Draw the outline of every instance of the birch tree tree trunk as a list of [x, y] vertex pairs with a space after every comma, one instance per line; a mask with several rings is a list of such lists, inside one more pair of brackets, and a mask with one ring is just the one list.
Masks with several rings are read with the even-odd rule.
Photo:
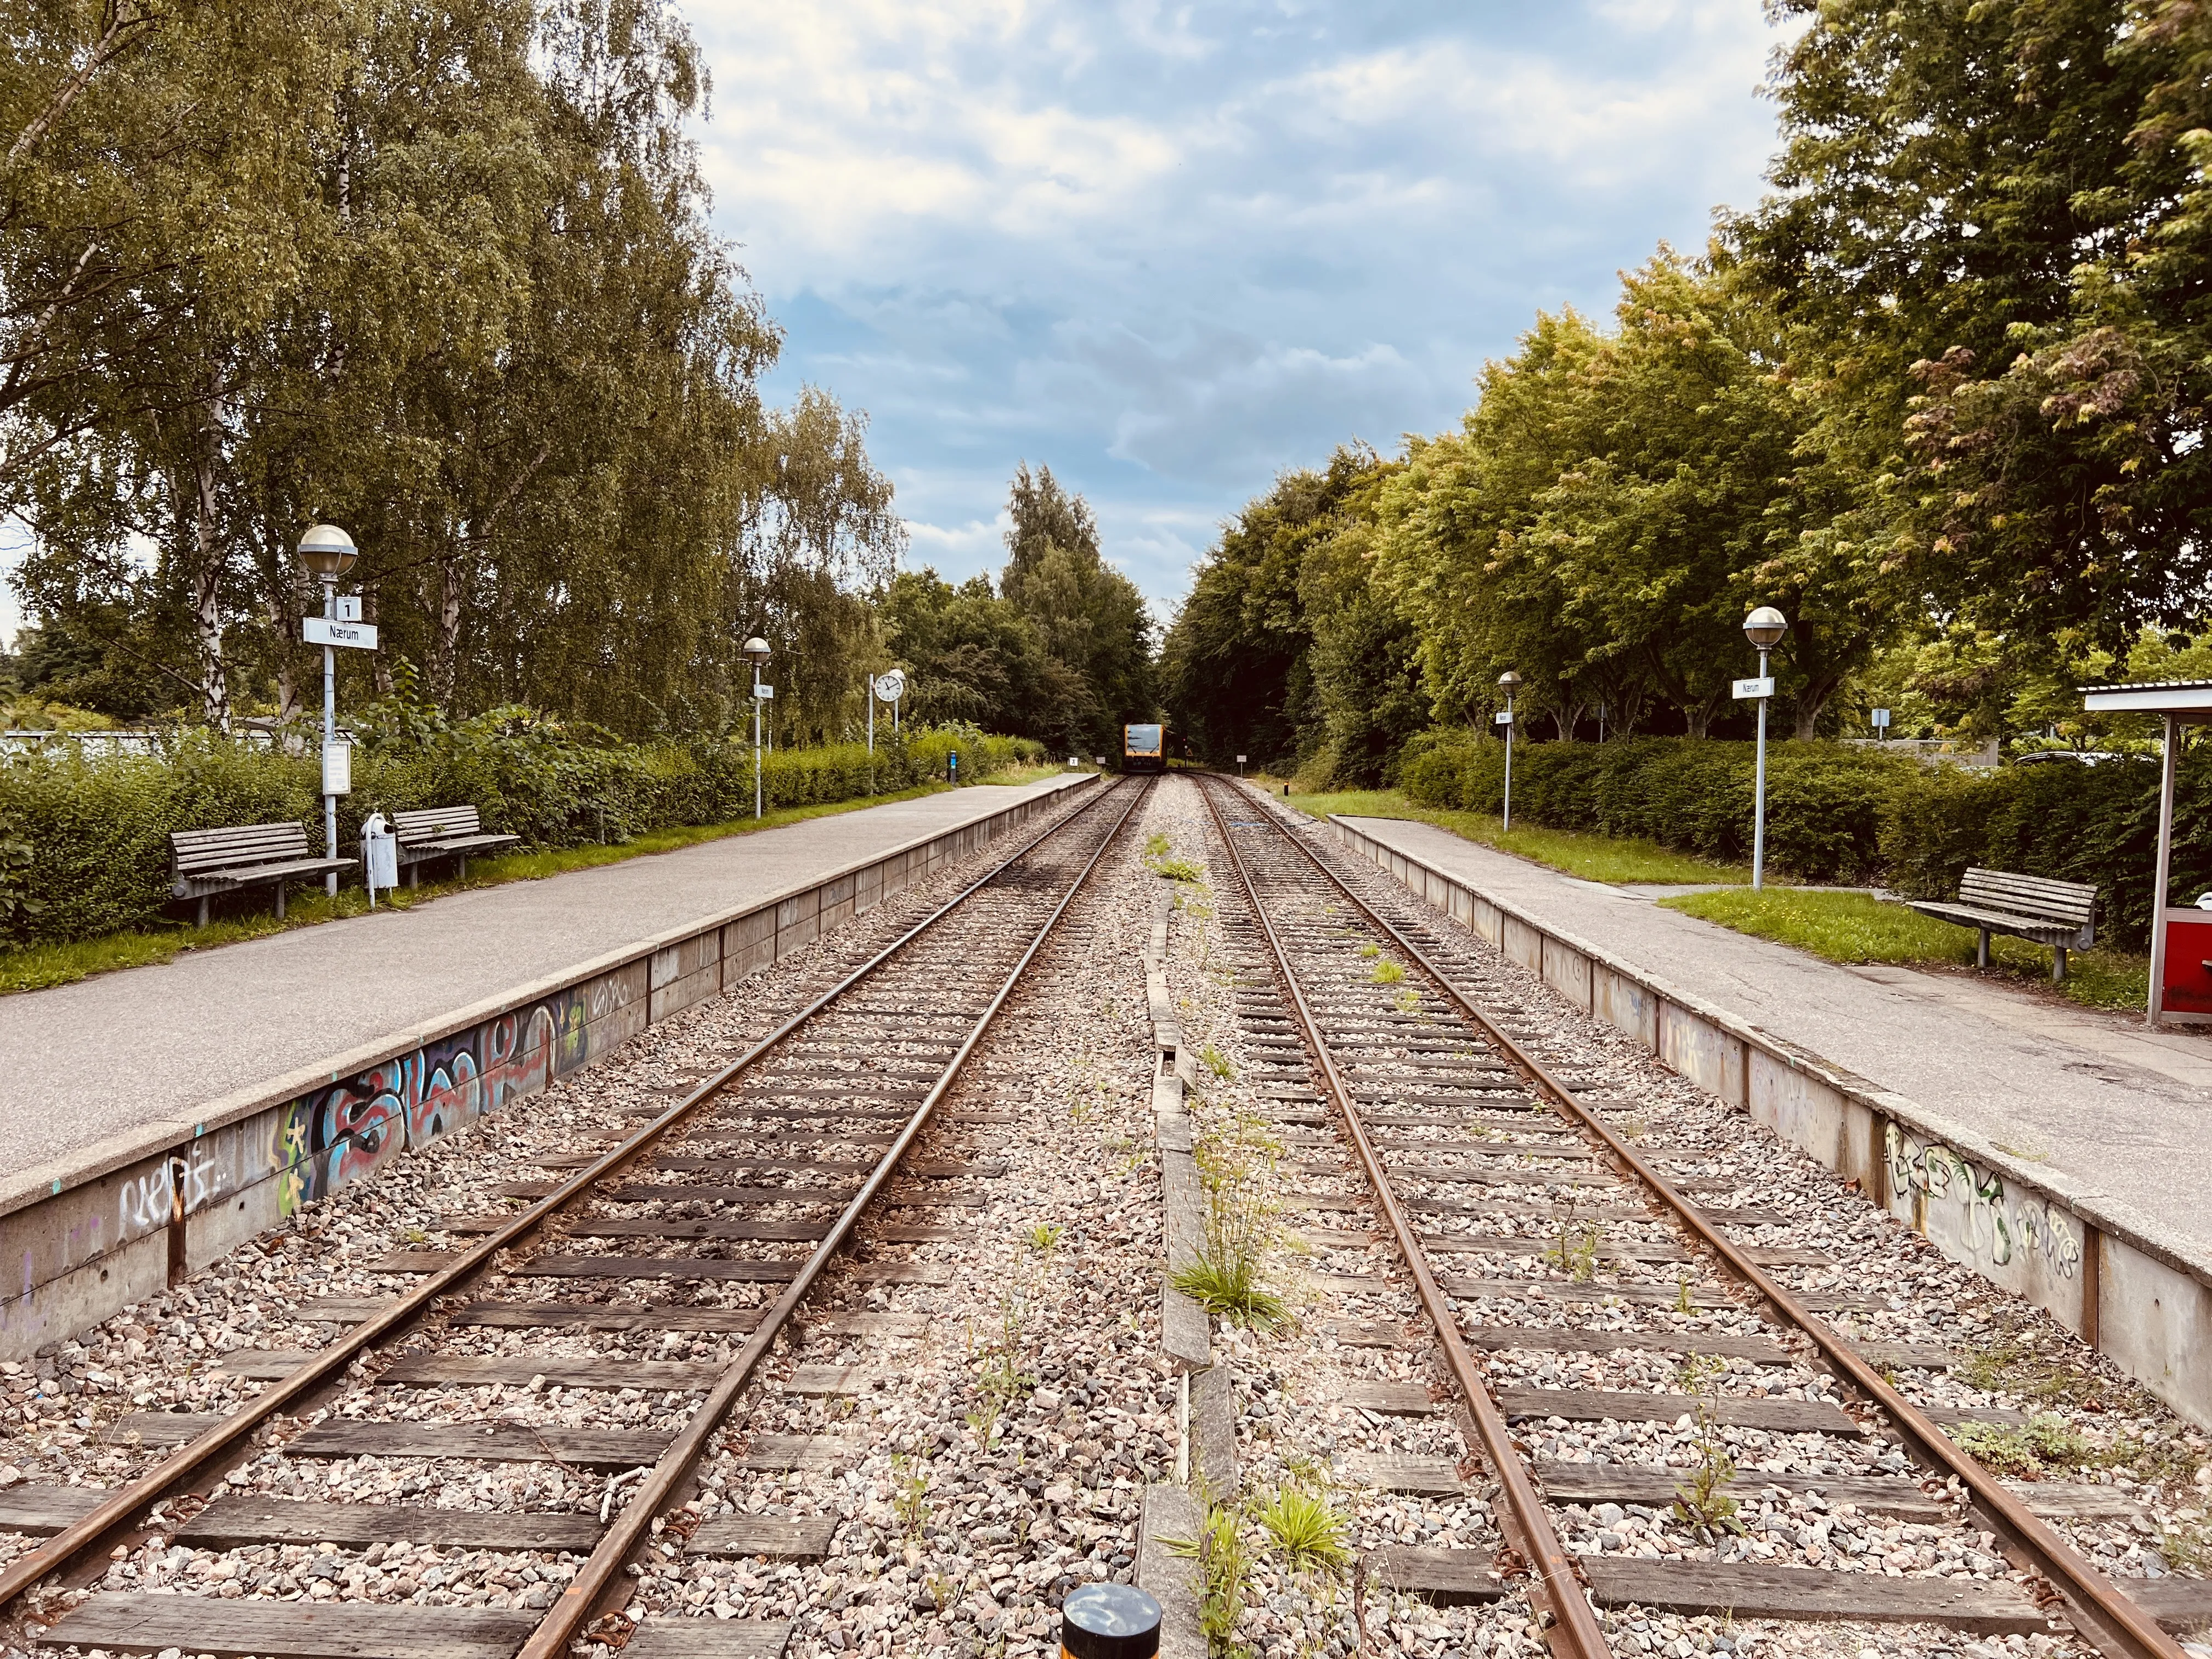
[[222, 396], [211, 368], [192, 447], [193, 498], [193, 565], [191, 575], [191, 605], [196, 661], [206, 723], [229, 735], [231, 714], [223, 647], [222, 560], [218, 483], [222, 456]]

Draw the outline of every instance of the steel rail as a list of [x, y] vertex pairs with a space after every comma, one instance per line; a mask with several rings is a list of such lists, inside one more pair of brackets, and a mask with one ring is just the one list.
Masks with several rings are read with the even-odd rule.
[[418, 1285], [402, 1295], [393, 1307], [365, 1322], [124, 1487], [37, 1548], [0, 1570], [0, 1613], [48, 1577], [109, 1540], [112, 1534], [185, 1487], [284, 1408], [330, 1385], [356, 1358], [408, 1328], [492, 1262], [498, 1253], [520, 1243], [552, 1217], [584, 1196], [602, 1179], [620, 1170], [840, 998], [945, 920], [1006, 870], [1112, 797], [1111, 787], [1085, 799], [799, 1011], [680, 1101]]
[[1152, 785], [1149, 780], [1137, 787], [1127, 805], [1035, 935], [933, 1087], [859, 1192], [855, 1194], [655, 1465], [519, 1653], [515, 1659], [562, 1659], [617, 1589], [627, 1589], [625, 1571], [635, 1553], [650, 1540], [652, 1523], [677, 1497], [762, 1359], [920, 1133], [1028, 969]]
[[2114, 1659], [2185, 1659], [2181, 1645], [2107, 1575], [2090, 1563], [1903, 1395], [1842, 1336], [1723, 1235], [1670, 1182], [1455, 985], [1413, 940], [1370, 906], [1269, 809], [1266, 821], [1383, 933], [1498, 1046], [1551, 1103], [1594, 1137], [1729, 1269], [1814, 1341], [1831, 1364], [1888, 1416], [1928, 1464], [1960, 1481], [1983, 1511], [2061, 1595], [2086, 1638]]
[[1610, 1659], [1610, 1649], [1572, 1557], [1559, 1542], [1543, 1498], [1512, 1442], [1511, 1431], [1437, 1280], [1362, 1121], [1350, 1090], [1336, 1065], [1212, 790], [1200, 786], [1301, 1027], [1413, 1281], [1416, 1295], [1437, 1333], [1449, 1367], [1467, 1403], [1486, 1460], [1504, 1496], [1507, 1538], [1536, 1576], [1546, 1640], [1561, 1659]]

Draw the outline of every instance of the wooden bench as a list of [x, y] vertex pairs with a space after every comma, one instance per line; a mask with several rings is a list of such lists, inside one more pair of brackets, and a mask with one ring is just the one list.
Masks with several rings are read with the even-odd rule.
[[210, 896], [265, 884], [276, 887], [276, 915], [285, 915], [285, 882], [318, 877], [355, 866], [356, 859], [318, 857], [311, 848], [305, 827], [297, 821], [171, 832], [173, 893], [179, 900], [197, 899], [197, 925], [207, 926]]
[[398, 811], [392, 815], [399, 865], [407, 870], [410, 888], [418, 886], [419, 866], [447, 856], [458, 858], [459, 877], [465, 878], [468, 854], [518, 842], [520, 836], [483, 832], [478, 811], [473, 805], [445, 808]]
[[1956, 902], [1911, 902], [1911, 908], [1922, 914], [1978, 931], [1977, 965], [1988, 967], [1990, 935], [2002, 933], [2054, 948], [2053, 982], [2065, 981], [2068, 950], [2089, 948], [2094, 943], [2095, 886], [1977, 867], [1966, 871]]

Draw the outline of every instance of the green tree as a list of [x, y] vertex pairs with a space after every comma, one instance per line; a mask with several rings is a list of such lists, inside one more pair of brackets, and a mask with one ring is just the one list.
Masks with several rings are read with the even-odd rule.
[[174, 708], [220, 725], [236, 705], [289, 722], [313, 702], [314, 657], [300, 643], [301, 615], [319, 599], [291, 553], [301, 528], [318, 518], [346, 524], [364, 551], [354, 577], [386, 643], [377, 659], [343, 663], [348, 696], [390, 690], [392, 663], [413, 660], [435, 697], [459, 710], [526, 701], [630, 734], [716, 729], [743, 718], [750, 676], [735, 647], [755, 631], [778, 647], [781, 731], [834, 732], [861, 714], [854, 659], [881, 652], [862, 593], [888, 575], [903, 544], [887, 482], [866, 458], [864, 422], [811, 387], [787, 410], [765, 409], [756, 388], [780, 337], [728, 250], [711, 235], [689, 123], [705, 94], [696, 44], [663, 0], [472, 0], [428, 11], [336, 0], [297, 4], [23, 1], [9, 14], [24, 52], [0, 72], [0, 107], [23, 124], [0, 227], [0, 264], [21, 374], [0, 397], [0, 490], [38, 535], [18, 583], [42, 627], [103, 657], [96, 676], [71, 657], [70, 678], [141, 712]]
[[2212, 22], [2197, 0], [1789, 0], [1811, 20], [1775, 76], [1786, 145], [1772, 174], [1783, 192], [1725, 233], [1784, 323], [1796, 372], [1857, 435], [1827, 447], [1856, 460], [1860, 510], [1891, 517], [1894, 543], [1883, 556], [1906, 580], [1927, 627], [1984, 661], [1993, 641], [2002, 673], [2037, 673], [2086, 646], [2117, 652], [2143, 623], [2179, 624], [2203, 612], [2207, 573], [2208, 460], [2201, 441], [2207, 388], [2205, 175]]
[[1080, 495], [1066, 491], [1046, 466], [1032, 473], [1024, 462], [1010, 488], [1007, 561], [999, 585], [1005, 598], [1029, 621], [1046, 655], [1062, 670], [1044, 693], [1060, 698], [1041, 723], [1051, 730], [1034, 733], [1087, 750], [1119, 750], [1119, 726], [1126, 721], [1149, 720], [1155, 711], [1151, 622], [1141, 594], [1131, 580], [1103, 562], [1093, 514]]
[[1083, 701], [1083, 687], [1068, 685], [1066, 671], [1044, 652], [1030, 622], [1013, 605], [994, 593], [990, 578], [980, 574], [955, 587], [926, 568], [921, 573], [902, 572], [887, 586], [881, 605], [888, 645], [909, 674], [909, 715], [925, 722], [971, 722], [987, 729], [1042, 738], [1064, 751], [1072, 738], [1055, 712]]
[[1816, 409], [1784, 374], [1774, 320], [1728, 272], [1662, 253], [1625, 279], [1614, 334], [1602, 334], [1574, 313], [1540, 317], [1514, 358], [1488, 365], [1462, 432], [1410, 444], [1404, 470], [1380, 490], [1376, 578], [1415, 627], [1429, 692], [1447, 716], [1482, 720], [1502, 702], [1496, 680], [1507, 670], [1522, 676], [1526, 714], [1552, 719], [1564, 738], [1603, 708], [1607, 731], [1632, 732], [1655, 703], [1670, 707], [1693, 736], [1729, 708], [1729, 684], [1748, 666], [1739, 625], [1752, 605], [1779, 604], [1794, 622], [1782, 674], [1801, 731], [1808, 736], [1840, 684], [1883, 637], [1894, 601], [1875, 558], [1838, 526], [1850, 496], [1818, 441]]
[[[1317, 697], [1312, 655], [1315, 641], [1306, 580], [1308, 561], [1341, 530], [1346, 505], [1384, 470], [1370, 449], [1348, 445], [1337, 452], [1326, 469], [1286, 471], [1267, 494], [1249, 502], [1194, 570], [1192, 587], [1167, 634], [1161, 656], [1162, 694], [1168, 718], [1200, 757], [1223, 765], [1245, 752], [1255, 766], [1295, 771], [1314, 758], [1328, 738], [1327, 717]], [[1342, 580], [1320, 580], [1312, 598], [1332, 617], [1352, 604]], [[1347, 713], [1356, 663], [1338, 659], [1338, 708]]]

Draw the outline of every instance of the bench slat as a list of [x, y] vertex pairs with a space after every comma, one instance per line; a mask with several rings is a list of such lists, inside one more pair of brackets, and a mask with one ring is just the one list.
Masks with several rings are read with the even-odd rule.
[[414, 810], [395, 812], [391, 818], [396, 833], [402, 842], [442, 839], [455, 836], [470, 836], [482, 833], [479, 811], [473, 805], [446, 808]]
[[520, 838], [514, 835], [485, 834], [454, 838], [404, 843], [404, 851], [417, 855], [442, 856], [488, 846], [504, 845], [518, 842]]
[[1971, 867], [1962, 879], [1959, 896], [1960, 903], [1977, 904], [2015, 914], [2087, 925], [2094, 916], [2096, 892], [2094, 885]]
[[354, 867], [359, 861], [352, 858], [329, 859], [313, 857], [303, 860], [237, 866], [192, 873], [180, 872], [173, 888], [177, 896], [185, 897], [326, 873]]
[[222, 848], [271, 844], [283, 844], [305, 839], [305, 831], [298, 825], [284, 826], [258, 826], [246, 830], [210, 832], [173, 832], [173, 844], [184, 848]]
[[179, 878], [313, 855], [304, 827], [298, 822], [171, 832], [173, 870]]
[[1972, 929], [1986, 928], [1994, 933], [2004, 933], [2047, 945], [2078, 945], [2083, 929], [2065, 922], [1936, 902], [1915, 902], [1910, 906], [1918, 913]]

